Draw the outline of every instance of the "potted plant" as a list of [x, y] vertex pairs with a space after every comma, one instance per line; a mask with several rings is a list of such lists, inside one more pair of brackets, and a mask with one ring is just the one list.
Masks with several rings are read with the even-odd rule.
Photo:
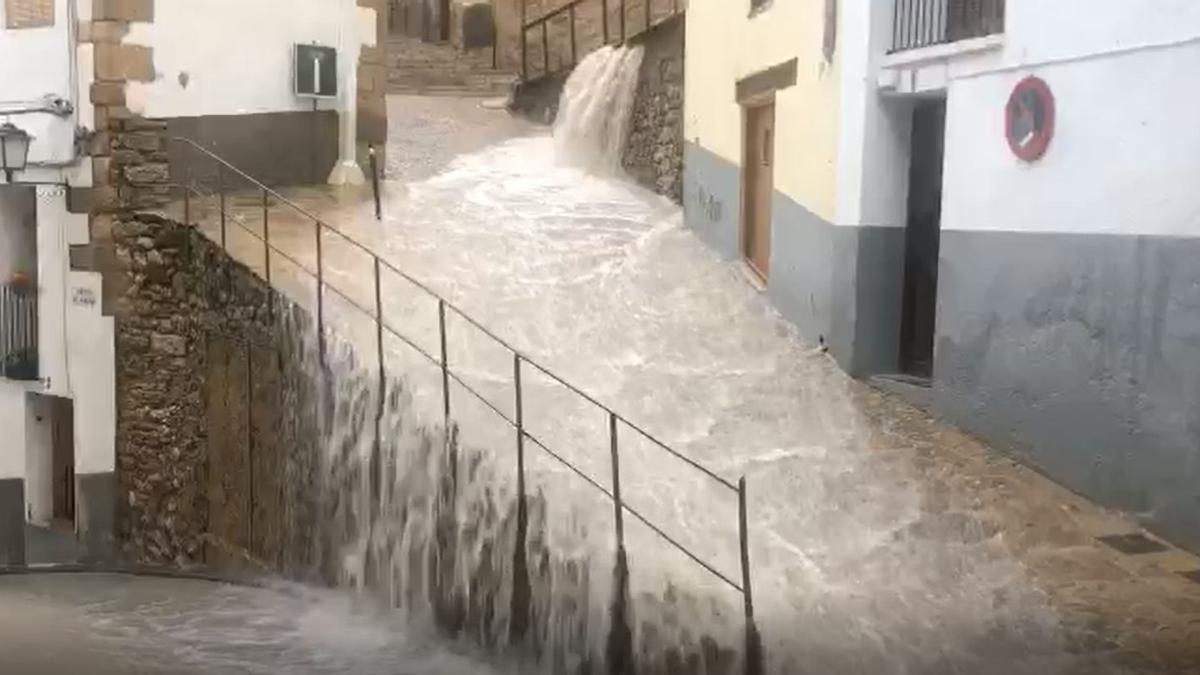
[[25, 293], [32, 290], [32, 281], [28, 274], [22, 271], [18, 271], [10, 275], [6, 285], [10, 288], [20, 293]]
[[38, 362], [36, 350], [31, 348], [22, 348], [13, 351], [6, 355], [0, 365], [4, 376], [10, 380], [23, 381], [34, 381], [38, 379]]

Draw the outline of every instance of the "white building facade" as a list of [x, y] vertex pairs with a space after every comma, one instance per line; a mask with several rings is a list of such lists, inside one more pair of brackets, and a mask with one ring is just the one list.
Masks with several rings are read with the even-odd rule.
[[[1200, 6], [1186, 0], [1129, 3], [1118, 0], [890, 0], [884, 1], [744, 0], [735, 17], [724, 3], [694, 0], [689, 7], [687, 140], [703, 146], [720, 111], [712, 97], [733, 99], [736, 84], [773, 83], [769, 67], [794, 55], [800, 74], [779, 90], [771, 153], [784, 176], [804, 173], [805, 182], [775, 189], [764, 285], [780, 309], [813, 343], [823, 340], [846, 370], [906, 396], [1103, 504], [1132, 512], [1163, 535], [1195, 550], [1200, 546], [1200, 194], [1192, 187], [1200, 165], [1200, 101], [1189, 81], [1200, 60]], [[738, 141], [724, 152], [690, 148], [685, 183], [687, 221], [729, 258], [753, 258], [746, 239], [746, 177], [737, 160], [746, 151], [745, 114], [722, 133]], [[730, 31], [758, 31], [741, 51], [772, 55], [763, 65], [729, 77], [701, 64], [730, 49], [719, 40]], [[763, 37], [774, 18], [805, 15], [791, 56]], [[826, 67], [819, 63], [817, 18], [835, 22], [836, 48]], [[798, 101], [790, 92], [825, 72], [834, 99], [819, 91]], [[821, 142], [797, 142], [798, 129], [828, 129], [838, 146], [832, 154]]]
[[[385, 141], [381, 67], [376, 38], [385, 25], [372, 0], [290, 0], [163, 2], [152, 0], [0, 0], [0, 127], [29, 138], [26, 165], [0, 174], [0, 431], [0, 566], [106, 558], [112, 555], [118, 499], [115, 327], [105, 272], [112, 267], [110, 237], [114, 212], [122, 208], [124, 171], [118, 130], [132, 127], [126, 120], [153, 119], [171, 135], [195, 139], [274, 185], [326, 182], [339, 158], [354, 157], [362, 144]], [[294, 94], [293, 46], [314, 43], [339, 50], [339, 95], [313, 103]], [[162, 146], [160, 164], [136, 169], [183, 175], [185, 158]]]

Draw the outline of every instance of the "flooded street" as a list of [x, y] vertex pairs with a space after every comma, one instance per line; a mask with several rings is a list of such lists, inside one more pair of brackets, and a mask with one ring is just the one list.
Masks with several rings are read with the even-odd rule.
[[395, 614], [338, 592], [280, 583], [259, 588], [241, 587], [201, 580], [100, 574], [31, 574], [0, 577], [0, 635], [0, 663], [4, 672], [25, 675], [56, 675], [62, 673], [172, 675], [243, 675], [276, 673], [436, 675], [440, 674], [499, 675], [502, 671], [398, 622]]
[[[1128, 568], [1092, 539], [1121, 522], [924, 416], [853, 381], [826, 354], [800, 339], [735, 265], [721, 260], [683, 226], [680, 207], [641, 188], [562, 138], [564, 132], [587, 135], [595, 129], [567, 113], [555, 139], [547, 130], [512, 124], [503, 112], [475, 110], [464, 124], [482, 147], [457, 156], [406, 157], [413, 128], [455, 137], [453, 122], [404, 124], [407, 115], [439, 114], [416, 99], [397, 98], [389, 162], [405, 180], [385, 184], [384, 221], [376, 223], [363, 196], [298, 190], [294, 199], [444, 297], [515, 348], [732, 484], [744, 475], [749, 487], [749, 527], [758, 619], [772, 672], [995, 673], [1187, 672], [1196, 606], [1163, 604], [1181, 584], [1165, 568]], [[736, 495], [625, 428], [620, 446], [625, 501], [729, 579], [738, 577]], [[740, 596], [635, 521], [627, 534], [635, 609], [702, 633], [735, 634], [741, 625]], [[523, 395], [526, 430], [604, 486], [611, 486], [607, 417], [598, 409], [527, 366]], [[612, 551], [612, 505], [562, 466], [529, 449], [532, 489], [545, 499], [556, 544], [588, 559], [607, 560]], [[512, 415], [514, 392], [512, 354], [452, 313], [447, 324], [451, 368], [501, 412]], [[512, 488], [513, 428], [455, 388], [452, 412], [466, 446], [483, 451], [502, 495]], [[437, 303], [386, 271], [381, 282], [387, 324], [433, 355], [438, 349]], [[386, 367], [403, 375], [412, 415], [430, 428], [442, 422], [440, 382], [436, 369], [389, 336]], [[372, 306], [371, 258], [360, 250], [327, 236], [325, 282], [364, 308]], [[335, 332], [351, 342], [365, 367], [373, 368], [374, 328], [368, 317], [328, 290], [325, 298]], [[273, 243], [314, 266], [311, 224], [272, 213]], [[1121, 600], [1136, 597], [1147, 627], [1124, 644], [1101, 637], [1122, 629]], [[277, 266], [275, 282], [304, 303], [314, 303], [312, 283]], [[260, 265], [261, 250], [247, 237], [233, 248], [252, 265]], [[361, 547], [395, 548], [377, 531], [363, 532]], [[361, 577], [362, 551], [346, 554], [346, 576]], [[583, 139], [582, 144], [603, 155], [606, 139]], [[593, 579], [592, 597], [605, 597], [606, 582]], [[255, 227], [253, 207], [246, 207], [246, 223]]]

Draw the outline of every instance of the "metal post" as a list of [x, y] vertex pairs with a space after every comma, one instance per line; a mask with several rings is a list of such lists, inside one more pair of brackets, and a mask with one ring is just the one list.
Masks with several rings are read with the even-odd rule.
[[744, 672], [748, 675], [760, 675], [763, 671], [762, 649], [754, 618], [753, 597], [749, 553], [746, 480], [744, 476], [739, 479], [738, 486], [739, 528], [740, 551], [745, 621], [745, 649]]
[[543, 75], [550, 75], [550, 59], [548, 47], [548, 21], [544, 21], [541, 23], [542, 31], [543, 57], [544, 65]]
[[218, 164], [218, 187], [219, 195], [220, 227], [221, 227], [220, 236], [221, 246], [223, 250], [228, 250], [227, 245], [226, 199], [224, 189], [224, 174], [223, 167]]
[[621, 494], [618, 430], [618, 419], [615, 413], [609, 412], [610, 443], [612, 474], [612, 484], [614, 504], [615, 526], [618, 550], [624, 550], [623, 504]]
[[577, 42], [575, 21], [576, 17], [575, 5], [573, 4], [569, 6], [570, 36], [571, 60], [573, 66], [577, 63]]
[[527, 19], [527, 0], [520, 0], [520, 17], [521, 39], [521, 74], [522, 80], [528, 80], [527, 53], [527, 33], [528, 27], [526, 23]]
[[247, 470], [249, 486], [248, 493], [249, 506], [248, 511], [248, 550], [253, 554], [255, 550], [254, 542], [255, 518], [255, 484], [254, 461], [254, 412], [255, 406], [254, 397], [253, 352], [249, 336], [246, 341], [247, 402]]
[[382, 221], [382, 208], [380, 190], [380, 182], [377, 161], [376, 151], [373, 144], [369, 146], [369, 154], [373, 192], [374, 196], [375, 213], [377, 221]]
[[324, 294], [322, 232], [323, 225], [320, 221], [316, 221], [316, 239], [317, 295], [318, 341], [321, 362], [324, 364], [325, 360], [324, 304], [323, 299]]
[[652, 0], [644, 0], [645, 4], [645, 21], [646, 31], [649, 31], [652, 26]]
[[608, 4], [608, 0], [601, 0], [602, 12], [602, 33], [605, 46], [609, 43], [610, 39], [609, 29]]
[[186, 170], [184, 189], [184, 226], [190, 226], [191, 222], [191, 215], [190, 200], [192, 185], [192, 172], [190, 164]]
[[373, 492], [372, 503], [377, 514], [382, 502], [382, 444], [383, 422], [386, 408], [387, 388], [383, 335], [383, 311], [381, 287], [381, 261], [376, 255], [373, 260], [374, 264], [375, 309], [378, 368], [378, 400], [375, 423], [375, 437], [371, 467], [371, 476]]
[[263, 228], [265, 277], [269, 286], [272, 280], [270, 247], [269, 208], [269, 194], [264, 187], [262, 194]]
[[626, 0], [620, 0], [620, 41], [623, 45], [626, 39]]
[[446, 305], [444, 300], [439, 299], [438, 306], [440, 350], [442, 377], [443, 402], [445, 425], [449, 428], [451, 410], [450, 399], [447, 341], [446, 320]]
[[532, 594], [530, 586], [526, 548], [528, 528], [528, 516], [526, 496], [524, 445], [525, 437], [523, 422], [523, 393], [521, 381], [521, 358], [519, 354], [514, 354], [515, 420], [517, 436], [517, 467], [518, 471], [517, 500], [517, 529], [513, 562], [513, 587], [510, 608], [509, 642], [515, 644], [523, 640], [528, 630]]

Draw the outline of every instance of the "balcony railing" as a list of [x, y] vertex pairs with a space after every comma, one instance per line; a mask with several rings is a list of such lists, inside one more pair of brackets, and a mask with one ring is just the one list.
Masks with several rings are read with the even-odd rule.
[[0, 378], [23, 381], [37, 380], [39, 376], [37, 349], [38, 345], [38, 316], [36, 291], [22, 285], [7, 284], [0, 286]]
[[1002, 33], [1005, 27], [1005, 0], [895, 0], [895, 15], [893, 29], [892, 53]]

